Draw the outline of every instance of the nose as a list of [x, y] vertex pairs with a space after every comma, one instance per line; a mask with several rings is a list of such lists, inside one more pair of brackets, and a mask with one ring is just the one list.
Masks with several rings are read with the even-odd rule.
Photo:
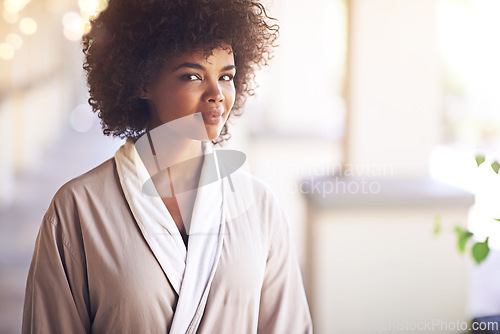
[[215, 103], [224, 101], [224, 95], [218, 81], [214, 82], [212, 82], [208, 83], [208, 86], [205, 93], [204, 100], [208, 102]]

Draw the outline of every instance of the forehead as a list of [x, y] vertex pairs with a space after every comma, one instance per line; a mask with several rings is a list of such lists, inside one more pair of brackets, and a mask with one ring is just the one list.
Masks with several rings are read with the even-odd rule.
[[189, 63], [202, 64], [205, 66], [220, 66], [234, 65], [234, 55], [232, 49], [228, 46], [222, 46], [209, 50], [199, 50], [187, 52], [182, 53], [170, 59], [167, 66], [174, 68], [181, 64], [185, 63]]

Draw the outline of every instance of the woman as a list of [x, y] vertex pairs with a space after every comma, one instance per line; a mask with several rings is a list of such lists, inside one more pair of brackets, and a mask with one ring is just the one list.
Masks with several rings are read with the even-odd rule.
[[105, 134], [126, 137], [127, 141], [112, 158], [87, 173], [68, 182], [57, 192], [41, 224], [28, 277], [23, 322], [24, 333], [312, 333], [311, 320], [286, 216], [269, 187], [250, 175], [237, 169], [242, 163], [241, 154], [215, 150], [213, 145], [228, 139], [226, 120], [242, 106], [246, 96], [252, 93], [251, 83], [255, 67], [266, 64], [277, 35], [277, 28], [259, 3], [246, 0], [150, 0], [111, 0], [108, 7], [93, 21], [91, 31], [83, 38], [91, 106], [101, 119]]

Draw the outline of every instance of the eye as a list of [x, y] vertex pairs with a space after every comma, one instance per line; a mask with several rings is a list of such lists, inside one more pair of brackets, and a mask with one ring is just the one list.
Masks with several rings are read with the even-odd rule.
[[234, 75], [226, 74], [224, 76], [223, 74], [220, 78], [220, 80], [225, 81], [232, 81], [234, 77], [232, 76]]
[[183, 75], [182, 74], [181, 79], [187, 81], [192, 81], [201, 80], [201, 79], [198, 75], [194, 74], [185, 74], [187, 75]]

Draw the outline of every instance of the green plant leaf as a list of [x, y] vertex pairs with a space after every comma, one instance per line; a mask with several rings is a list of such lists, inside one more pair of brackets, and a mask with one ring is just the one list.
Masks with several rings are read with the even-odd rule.
[[485, 160], [485, 156], [481, 155], [476, 155], [475, 158], [478, 168]]
[[461, 226], [455, 226], [455, 231], [457, 235], [457, 246], [458, 250], [460, 253], [464, 253], [466, 248], [466, 245], [468, 241], [473, 234], [473, 233], [467, 230], [460, 227]]
[[435, 215], [434, 218], [434, 225], [433, 234], [435, 235], [439, 235], [441, 233], [442, 229], [441, 220], [441, 216], [439, 215]]
[[500, 169], [500, 163], [496, 161], [494, 161], [491, 165], [492, 168], [497, 175]]
[[500, 223], [500, 219], [498, 219], [494, 218], [495, 221], [499, 221]]
[[489, 237], [483, 242], [478, 242], [474, 244], [471, 250], [473, 259], [474, 259], [477, 264], [479, 264], [485, 260], [489, 253], [490, 249], [488, 244], [489, 238]]

